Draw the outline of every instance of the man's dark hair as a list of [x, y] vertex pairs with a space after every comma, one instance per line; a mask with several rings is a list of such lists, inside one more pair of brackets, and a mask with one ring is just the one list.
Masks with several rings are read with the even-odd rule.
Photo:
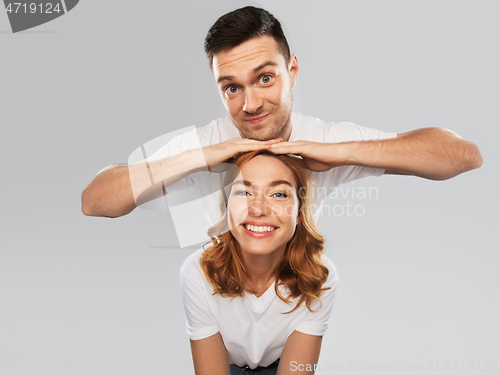
[[287, 64], [290, 57], [290, 50], [285, 36], [280, 23], [272, 14], [263, 9], [250, 6], [245, 7], [235, 10], [220, 17], [209, 30], [205, 39], [204, 48], [212, 70], [213, 57], [216, 53], [231, 49], [253, 38], [265, 35], [273, 37], [278, 45], [279, 51], [285, 59]]

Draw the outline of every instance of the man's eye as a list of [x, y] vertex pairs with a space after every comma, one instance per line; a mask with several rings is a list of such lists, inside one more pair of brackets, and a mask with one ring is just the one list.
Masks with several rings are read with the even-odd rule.
[[238, 89], [237, 87], [233, 86], [228, 86], [225, 90], [225, 92], [229, 94], [233, 94], [237, 93]]
[[264, 75], [260, 78], [260, 82], [264, 84], [268, 84], [272, 82], [272, 76], [270, 75]]

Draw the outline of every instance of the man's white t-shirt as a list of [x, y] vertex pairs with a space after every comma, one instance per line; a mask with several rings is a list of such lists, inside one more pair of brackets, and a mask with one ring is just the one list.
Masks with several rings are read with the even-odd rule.
[[[200, 340], [220, 332], [228, 354], [229, 363], [252, 368], [268, 366], [280, 357], [288, 336], [295, 331], [316, 336], [323, 336], [326, 331], [335, 300], [339, 278], [334, 265], [324, 254], [321, 261], [329, 270], [329, 277], [322, 287], [331, 289], [324, 291], [321, 297], [321, 304], [315, 300], [312, 305], [313, 313], [307, 309], [304, 303], [292, 313], [282, 314], [291, 311], [296, 305], [298, 299], [294, 303], [286, 304], [276, 295], [274, 282], [261, 297], [246, 293], [243, 297], [229, 298], [214, 294], [214, 289], [203, 273], [199, 260], [204, 249], [200, 249], [189, 256], [183, 263], [180, 274], [183, 303], [187, 318], [186, 329], [188, 337], [192, 340]], [[282, 285], [278, 289], [286, 297], [288, 289]]]
[[[355, 141], [379, 140], [395, 138], [397, 133], [380, 131], [375, 129], [363, 127], [349, 122], [330, 123], [311, 117], [292, 112], [291, 117], [292, 130], [289, 141], [297, 141], [302, 140], [325, 143], [339, 143]], [[174, 156], [186, 150], [198, 149], [226, 141], [232, 138], [241, 138], [239, 132], [228, 117], [211, 121], [209, 125], [202, 128], [198, 128], [174, 138], [157, 152], [150, 160]], [[181, 191], [191, 188], [195, 189], [204, 211], [212, 226], [220, 220], [219, 201], [219, 191], [222, 184], [223, 174], [217, 173], [202, 172], [190, 175], [166, 187], [167, 192]], [[322, 202], [338, 185], [369, 176], [380, 176], [386, 170], [360, 166], [347, 165], [334, 168], [328, 171], [311, 173], [315, 180], [316, 188], [312, 193], [313, 211], [318, 220]]]

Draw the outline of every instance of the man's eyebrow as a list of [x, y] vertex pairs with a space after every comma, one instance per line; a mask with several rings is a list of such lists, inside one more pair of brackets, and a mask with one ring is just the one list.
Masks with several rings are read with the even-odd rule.
[[217, 84], [221, 82], [222, 81], [232, 81], [234, 78], [234, 76], [222, 76], [217, 79]]
[[[264, 68], [264, 67], [269, 66], [277, 66], [279, 65], [275, 62], [271, 61], [266, 61], [257, 67], [252, 70], [253, 73], [256, 73]], [[220, 76], [217, 80], [217, 84], [221, 82], [222, 81], [232, 81], [234, 80], [234, 76], [228, 75], [224, 76]]]
[[277, 66], [279, 65], [275, 62], [271, 61], [266, 61], [257, 67], [253, 69], [253, 73], [255, 73], [267, 66]]

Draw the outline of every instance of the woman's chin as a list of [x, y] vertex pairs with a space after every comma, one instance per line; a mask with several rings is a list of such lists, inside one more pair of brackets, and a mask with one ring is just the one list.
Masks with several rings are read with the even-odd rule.
[[242, 252], [248, 255], [255, 256], [263, 256], [275, 254], [278, 252], [282, 255], [284, 251], [285, 246], [275, 247], [277, 246], [269, 246], [269, 244], [249, 243], [240, 243], [240, 248]]
[[242, 252], [246, 253], [246, 254], [255, 256], [262, 255], [268, 255], [273, 253], [275, 251], [272, 249], [256, 247], [249, 247], [251, 248], [245, 247], [247, 248], [241, 248]]

